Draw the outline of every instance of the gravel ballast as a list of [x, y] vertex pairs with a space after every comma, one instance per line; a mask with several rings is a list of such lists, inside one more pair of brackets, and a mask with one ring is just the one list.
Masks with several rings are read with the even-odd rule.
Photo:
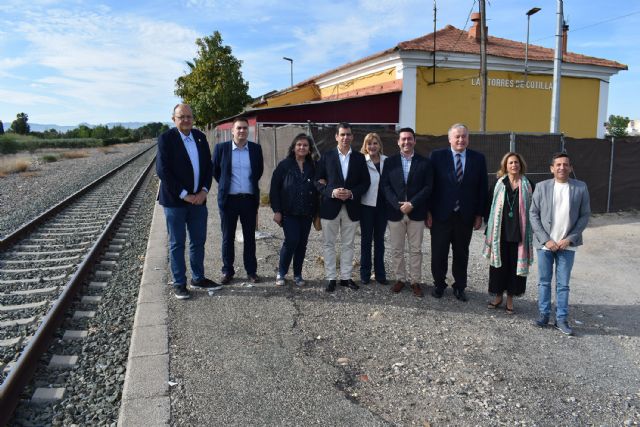
[[[503, 309], [487, 310], [488, 265], [480, 253], [482, 233], [474, 233], [470, 251], [468, 303], [456, 301], [449, 287], [441, 300], [432, 299], [429, 256], [430, 234], [425, 233], [423, 272], [426, 298], [416, 299], [408, 289], [395, 296], [389, 288], [373, 282], [354, 291], [339, 287], [331, 296], [324, 292], [321, 234], [312, 230], [303, 274], [309, 285], [296, 289], [289, 275], [286, 287], [276, 288], [273, 283], [283, 231], [273, 223], [269, 208], [259, 209], [259, 232], [270, 237], [257, 241], [260, 284], [247, 284], [242, 266], [242, 244], [236, 243], [236, 276], [232, 285], [211, 294], [197, 290], [190, 301], [176, 301], [168, 290], [170, 330], [171, 425], [208, 425], [212, 419], [220, 425], [455, 425], [637, 425], [640, 420], [640, 366], [638, 330], [640, 293], [635, 280], [640, 271], [630, 255], [640, 232], [640, 214], [595, 215], [577, 255], [572, 282], [571, 324], [577, 335], [569, 338], [551, 327], [542, 329], [535, 326], [537, 286], [535, 264], [525, 297], [514, 300], [516, 315], [508, 316]], [[206, 264], [208, 276], [218, 280], [221, 261], [218, 211], [211, 202]], [[603, 244], [613, 238], [620, 253], [601, 251]]]
[[[32, 164], [25, 173], [10, 174], [0, 178], [0, 239], [23, 224], [83, 187], [95, 179], [103, 175], [132, 156], [149, 147], [151, 143], [146, 143], [124, 144], [101, 148], [88, 148], [69, 150], [44, 150], [33, 153], [21, 153], [15, 156], [22, 158], [28, 158]], [[47, 153], [54, 152], [58, 154], [64, 151], [82, 151], [89, 157], [70, 159], [61, 158], [55, 162], [49, 163], [42, 161], [42, 156]]]

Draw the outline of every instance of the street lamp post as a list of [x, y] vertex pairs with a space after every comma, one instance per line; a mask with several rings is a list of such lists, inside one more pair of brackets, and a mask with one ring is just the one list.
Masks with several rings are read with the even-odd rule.
[[283, 57], [283, 60], [289, 61], [290, 63], [290, 86], [293, 87], [293, 59], [288, 57]]
[[536, 7], [532, 7], [529, 11], [526, 12], [527, 18], [527, 30], [525, 50], [525, 67], [524, 72], [525, 82], [527, 81], [528, 69], [528, 50], [529, 44], [530, 22], [530, 17], [541, 10], [541, 8]]

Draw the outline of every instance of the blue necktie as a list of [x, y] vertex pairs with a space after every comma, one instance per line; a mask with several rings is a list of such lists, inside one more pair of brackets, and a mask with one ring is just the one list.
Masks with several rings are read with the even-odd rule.
[[[455, 167], [456, 171], [456, 179], [459, 185], [462, 181], [463, 177], [463, 171], [461, 158], [461, 154], [457, 152], [456, 157], [456, 163]], [[456, 200], [454, 208], [454, 212], [458, 212], [460, 209], [460, 204], [459, 200]]]

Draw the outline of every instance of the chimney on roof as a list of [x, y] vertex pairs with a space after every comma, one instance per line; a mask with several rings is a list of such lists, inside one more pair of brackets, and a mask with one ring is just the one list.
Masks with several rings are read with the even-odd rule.
[[[474, 12], [471, 16], [471, 21], [473, 22], [473, 26], [469, 29], [468, 35], [469, 39], [473, 39], [479, 43], [481, 38], [481, 34], [480, 27], [481, 17], [480, 13]], [[485, 32], [488, 36], [488, 27], [485, 26]]]
[[562, 29], [563, 33], [562, 38], [563, 36], [562, 43], [562, 53], [561, 57], [564, 58], [564, 57], [567, 52], [567, 42], [569, 27], [569, 25], [564, 21]]

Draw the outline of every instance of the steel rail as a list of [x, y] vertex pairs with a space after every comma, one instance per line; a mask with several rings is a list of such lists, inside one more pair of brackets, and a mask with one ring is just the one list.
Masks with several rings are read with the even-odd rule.
[[[64, 319], [65, 310], [70, 306], [79, 288], [88, 276], [119, 223], [150, 170], [155, 161], [155, 156], [137, 179], [137, 180], [102, 233], [80, 265], [78, 269], [65, 285], [61, 294], [44, 317], [42, 322], [10, 371], [0, 387], [0, 426], [5, 425], [10, 418], [18, 401], [20, 394], [31, 378], [38, 365], [39, 359], [49, 346], [53, 335]], [[101, 177], [97, 181], [101, 181], [122, 167], [119, 167]], [[148, 151], [146, 150], [125, 163], [125, 165]], [[74, 195], [77, 196], [86, 192], [87, 186]], [[20, 232], [29, 225], [29, 231], [33, 227], [30, 223], [21, 228]], [[42, 215], [52, 215], [52, 208]], [[69, 204], [69, 197], [64, 201]]]
[[5, 250], [29, 233], [32, 230], [47, 220], [74, 201], [76, 199], [102, 182], [129, 164], [155, 147], [155, 144], [150, 147], [137, 154], [130, 159], [103, 175], [55, 205], [39, 215], [32, 220], [25, 223], [2, 239], [0, 239], [0, 251]]

